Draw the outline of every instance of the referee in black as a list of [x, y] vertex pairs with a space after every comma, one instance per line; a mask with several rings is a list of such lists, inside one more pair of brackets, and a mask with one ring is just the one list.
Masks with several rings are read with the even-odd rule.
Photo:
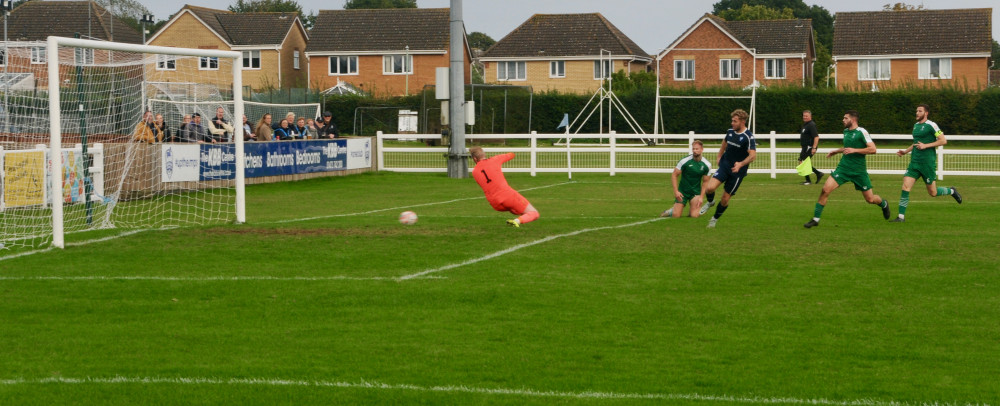
[[[813, 156], [817, 150], [819, 136], [815, 122], [812, 119], [812, 115], [810, 110], [804, 110], [802, 114], [803, 124], [800, 134], [801, 151], [798, 160], [800, 164], [803, 161], [808, 157]], [[819, 184], [824, 174], [815, 167], [814, 161], [812, 170], [816, 175], [816, 183]], [[810, 178], [807, 174], [802, 185], [811, 185]]]

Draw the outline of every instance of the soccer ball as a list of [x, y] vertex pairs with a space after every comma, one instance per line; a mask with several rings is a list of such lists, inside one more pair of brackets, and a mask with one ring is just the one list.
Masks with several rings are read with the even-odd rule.
[[416, 223], [418, 218], [415, 212], [411, 211], [405, 211], [399, 214], [399, 223], [406, 225], [411, 225]]

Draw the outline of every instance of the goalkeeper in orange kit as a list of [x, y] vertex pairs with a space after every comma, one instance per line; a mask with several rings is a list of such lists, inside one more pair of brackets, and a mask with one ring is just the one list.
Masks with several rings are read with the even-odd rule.
[[519, 216], [518, 218], [507, 220], [507, 224], [516, 227], [535, 220], [539, 217], [539, 212], [519, 193], [509, 186], [502, 172], [502, 164], [514, 158], [514, 153], [501, 154], [487, 159], [482, 147], [473, 147], [469, 149], [472, 159], [476, 164], [473, 171], [473, 177], [482, 189], [488, 201], [496, 211], [506, 211]]

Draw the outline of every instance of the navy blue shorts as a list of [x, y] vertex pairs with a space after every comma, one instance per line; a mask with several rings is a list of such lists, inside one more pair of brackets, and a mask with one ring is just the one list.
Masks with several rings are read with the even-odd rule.
[[723, 161], [720, 164], [718, 169], [713, 177], [723, 183], [725, 192], [729, 194], [730, 196], [735, 195], [747, 173], [748, 168], [745, 166], [740, 169], [737, 173], [732, 173], [733, 164]]

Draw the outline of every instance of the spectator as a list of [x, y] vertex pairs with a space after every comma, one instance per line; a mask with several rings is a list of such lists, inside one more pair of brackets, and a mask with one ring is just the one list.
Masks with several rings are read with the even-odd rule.
[[324, 111], [322, 119], [318, 120], [317, 119], [317, 123], [319, 138], [339, 138], [339, 132], [336, 125], [332, 120], [332, 113], [328, 111]]
[[242, 118], [243, 128], [243, 133], [244, 141], [257, 141], [256, 135], [253, 130], [250, 124], [246, 115], [244, 114]]
[[257, 141], [273, 141], [273, 131], [271, 127], [272, 119], [270, 114], [264, 114], [260, 120], [256, 125], [254, 133], [256, 136]]
[[195, 112], [192, 116], [193, 121], [188, 126], [190, 139], [189, 142], [208, 143], [214, 143], [216, 142], [208, 131], [208, 129], [203, 125], [200, 113]]
[[169, 128], [165, 122], [162, 114], [156, 114], [154, 122], [154, 130], [158, 132], [161, 136], [161, 142], [174, 142], [173, 140], [175, 137], [170, 134]]
[[311, 119], [306, 119], [305, 127], [307, 132], [307, 139], [314, 139], [318, 138], [318, 129], [315, 124], [315, 120]]
[[304, 117], [299, 117], [295, 125], [292, 130], [296, 137], [302, 139], [306, 139], [308, 135], [308, 129], [307, 131], [306, 121]]
[[194, 142], [191, 136], [190, 131], [190, 127], [192, 123], [192, 116], [189, 114], [184, 115], [182, 124], [179, 126], [178, 133], [176, 139], [177, 142]]
[[273, 135], [276, 140], [289, 140], [293, 139], [290, 126], [287, 119], [282, 119], [280, 122], [278, 127], [274, 130]]
[[147, 110], [144, 114], [142, 119], [136, 126], [135, 131], [133, 136], [133, 140], [139, 142], [154, 143], [158, 141], [162, 141], [162, 133], [157, 133], [154, 126], [153, 113]]
[[225, 111], [223, 107], [218, 107], [216, 116], [211, 120], [211, 124], [208, 129], [211, 134], [213, 139], [222, 142], [231, 142], [234, 131], [233, 126], [229, 124], [229, 121], [224, 118]]

